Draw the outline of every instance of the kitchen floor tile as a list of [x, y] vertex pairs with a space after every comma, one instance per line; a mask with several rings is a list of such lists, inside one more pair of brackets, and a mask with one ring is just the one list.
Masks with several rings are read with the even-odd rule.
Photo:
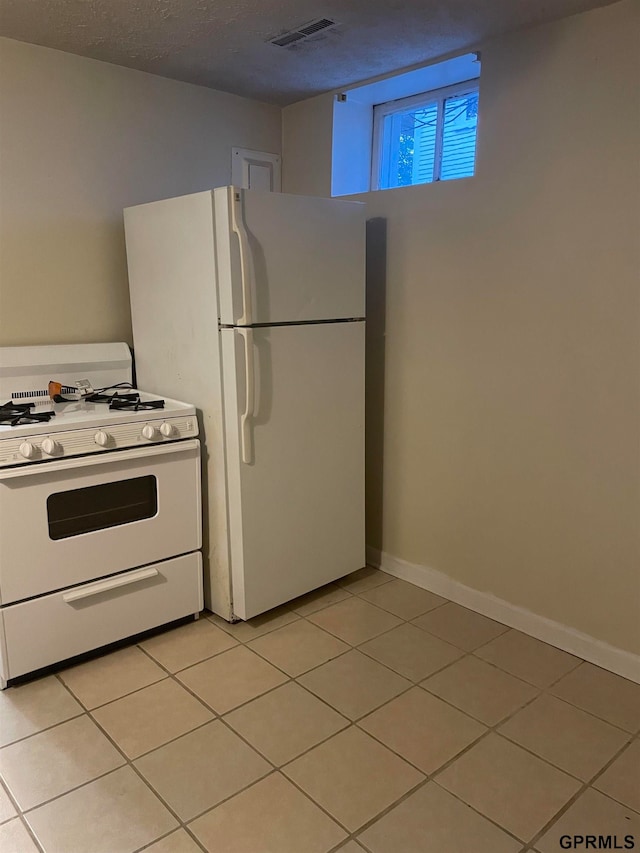
[[102, 775], [124, 764], [124, 759], [87, 715], [71, 720], [0, 750], [0, 774], [21, 809], [25, 811]]
[[624, 844], [624, 836], [631, 835], [637, 841], [640, 836], [640, 815], [633, 811], [592, 789], [587, 789], [536, 843], [536, 848], [542, 853], [556, 853], [563, 848], [559, 841], [564, 836], [611, 836], [617, 837], [619, 850]]
[[277, 766], [286, 763], [348, 725], [349, 721], [295, 683], [288, 683], [226, 715], [225, 721], [247, 741]]
[[472, 807], [524, 841], [530, 840], [581, 787], [578, 781], [495, 734], [489, 734], [438, 775], [437, 782]]
[[382, 707], [359, 722], [359, 726], [426, 774], [431, 774], [487, 731], [486, 727], [420, 688], [415, 687]]
[[640, 727], [640, 685], [612, 673], [589, 663], [582, 663], [578, 668], [566, 676], [553, 687], [552, 693], [578, 707], [630, 732], [637, 732]]
[[139, 644], [142, 648], [163, 666], [171, 672], [176, 672], [233, 647], [237, 642], [226, 633], [206, 619], [199, 619], [188, 624], [177, 627], [152, 637]]
[[399, 579], [394, 579], [389, 582], [374, 588], [359, 593], [360, 597], [381, 608], [403, 619], [412, 619], [446, 603], [446, 599]]
[[521, 844], [433, 782], [429, 782], [394, 808], [359, 836], [372, 853], [472, 853], [520, 853]]
[[95, 710], [92, 715], [128, 757], [135, 758], [213, 719], [213, 714], [186, 690], [171, 679], [166, 679]]
[[144, 853], [202, 853], [201, 848], [184, 829], [180, 829], [147, 847], [144, 848]]
[[335, 584], [331, 583], [296, 599], [288, 604], [289, 608], [301, 616], [307, 616], [330, 605], [345, 599], [349, 598], [351, 594], [346, 589]]
[[251, 642], [248, 647], [291, 676], [297, 676], [349, 650], [350, 647], [332, 635], [303, 619], [300, 619]]
[[356, 650], [353, 650], [298, 678], [298, 682], [350, 719], [355, 720], [371, 711], [410, 687], [410, 682]]
[[580, 659], [518, 631], [512, 629], [477, 650], [475, 654], [482, 659], [540, 688], [546, 688], [581, 663]]
[[30, 812], [25, 816], [32, 830], [47, 853], [130, 853], [162, 836], [178, 825], [177, 821], [130, 767], [123, 767]]
[[441, 640], [410, 624], [404, 624], [360, 646], [359, 650], [413, 681], [418, 681], [456, 660], [464, 654], [461, 650]]
[[0, 823], [2, 823], [17, 815], [17, 812], [10, 799], [2, 786], [0, 784]]
[[274, 773], [194, 821], [189, 827], [207, 850], [217, 853], [292, 853], [326, 853], [347, 836], [345, 831], [333, 821], [279, 773]]
[[0, 850], [10, 853], [39, 853], [39, 850], [22, 823], [18, 817], [0, 826]]
[[0, 692], [0, 747], [83, 713], [83, 708], [70, 694], [55, 676], [48, 676], [37, 680], [8, 688]]
[[315, 624], [348, 643], [355, 645], [362, 643], [400, 624], [401, 620], [389, 613], [353, 595], [351, 598], [343, 601], [310, 615], [308, 619]]
[[508, 627], [452, 602], [448, 602], [442, 606], [425, 614], [414, 620], [413, 624], [446, 641], [466, 651], [472, 651], [507, 631]]
[[270, 772], [271, 766], [220, 721], [214, 721], [138, 759], [135, 765], [151, 785], [179, 816], [182, 821], [190, 820]]
[[354, 831], [392, 804], [424, 779], [423, 775], [356, 727], [351, 727], [310, 751], [285, 767], [283, 771], [316, 802], [350, 831]]
[[239, 621], [235, 623], [229, 623], [215, 614], [208, 614], [208, 619], [215, 625], [221, 628], [240, 642], [247, 642], [294, 621], [301, 617], [287, 607], [279, 607], [246, 621]]
[[501, 726], [499, 733], [567, 772], [585, 781], [591, 779], [623, 746], [630, 737], [622, 731], [554, 697], [543, 694]]
[[265, 661], [252, 651], [241, 645], [231, 650], [180, 672], [177, 678], [218, 713], [222, 714], [250, 700], [287, 681], [287, 676]]
[[167, 677], [165, 672], [158, 666], [143, 652], [134, 645], [104, 655], [60, 672], [59, 677], [86, 708], [92, 709]]
[[391, 575], [369, 566], [366, 566], [358, 570], [337, 580], [336, 584], [354, 594], [362, 592], [393, 580]]
[[487, 725], [492, 726], [511, 714], [539, 693], [538, 689], [472, 656], [467, 656], [424, 681], [421, 686], [430, 692], [444, 699]]
[[640, 813], [640, 741], [635, 740], [593, 784], [595, 788]]

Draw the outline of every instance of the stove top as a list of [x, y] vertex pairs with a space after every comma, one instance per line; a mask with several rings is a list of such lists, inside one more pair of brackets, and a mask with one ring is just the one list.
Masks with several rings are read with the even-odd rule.
[[117, 424], [133, 423], [178, 416], [195, 414], [194, 407], [185, 403], [134, 389], [119, 390], [115, 389], [103, 389], [100, 393], [92, 394], [80, 400], [69, 400], [63, 397], [57, 397], [62, 402], [55, 402], [50, 400], [28, 404], [9, 402], [0, 405], [0, 440], [25, 436], [33, 436], [55, 432], [89, 428], [110, 427]]
[[195, 409], [192, 405], [136, 389], [132, 385], [131, 355], [128, 346], [122, 343], [0, 348], [0, 478], [28, 475], [28, 466], [36, 464], [41, 471], [73, 467], [80, 457], [117, 451], [137, 451], [138, 456], [161, 451], [156, 445], [197, 438], [199, 430]]

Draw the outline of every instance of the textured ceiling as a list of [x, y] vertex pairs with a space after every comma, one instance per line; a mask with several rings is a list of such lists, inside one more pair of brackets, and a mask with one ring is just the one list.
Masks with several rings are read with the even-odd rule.
[[[470, 48], [491, 36], [529, 25], [559, 18], [602, 5], [613, 0], [387, 0], [0, 0], [0, 35], [274, 103], [287, 104], [323, 92], [418, 63], [449, 52]], [[320, 39], [283, 49], [267, 43], [267, 39], [319, 17], [335, 19], [341, 25]]]

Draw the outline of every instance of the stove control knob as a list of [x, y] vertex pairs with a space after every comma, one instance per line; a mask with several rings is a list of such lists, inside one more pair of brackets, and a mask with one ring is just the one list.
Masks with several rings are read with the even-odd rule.
[[51, 438], [45, 438], [42, 444], [42, 450], [48, 455], [53, 455], [58, 452], [61, 448], [58, 442]]
[[176, 433], [176, 428], [171, 423], [165, 422], [160, 425], [160, 431], [163, 436], [168, 438], [174, 436]]
[[28, 441], [21, 442], [19, 449], [20, 454], [25, 458], [29, 459], [33, 458], [36, 454], [36, 447]]
[[110, 437], [108, 433], [102, 430], [100, 430], [95, 434], [94, 439], [95, 443], [102, 447], [104, 447], [108, 444]]
[[158, 432], [156, 428], [149, 424], [146, 424], [142, 430], [142, 436], [146, 439], [151, 441], [156, 440], [159, 438]]

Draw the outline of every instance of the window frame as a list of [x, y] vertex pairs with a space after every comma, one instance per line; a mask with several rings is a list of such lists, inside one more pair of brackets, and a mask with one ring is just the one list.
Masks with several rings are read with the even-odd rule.
[[437, 117], [434, 162], [434, 181], [424, 181], [406, 186], [417, 186], [441, 181], [444, 113], [444, 102], [451, 97], [461, 96], [479, 92], [480, 81], [478, 77], [466, 81], [415, 95], [374, 105], [373, 110], [373, 131], [371, 181], [371, 191], [377, 191], [383, 189], [398, 189], [406, 187], [380, 187], [380, 180], [383, 163], [382, 159], [384, 139], [382, 130], [386, 116], [409, 111], [415, 108], [437, 105]]

